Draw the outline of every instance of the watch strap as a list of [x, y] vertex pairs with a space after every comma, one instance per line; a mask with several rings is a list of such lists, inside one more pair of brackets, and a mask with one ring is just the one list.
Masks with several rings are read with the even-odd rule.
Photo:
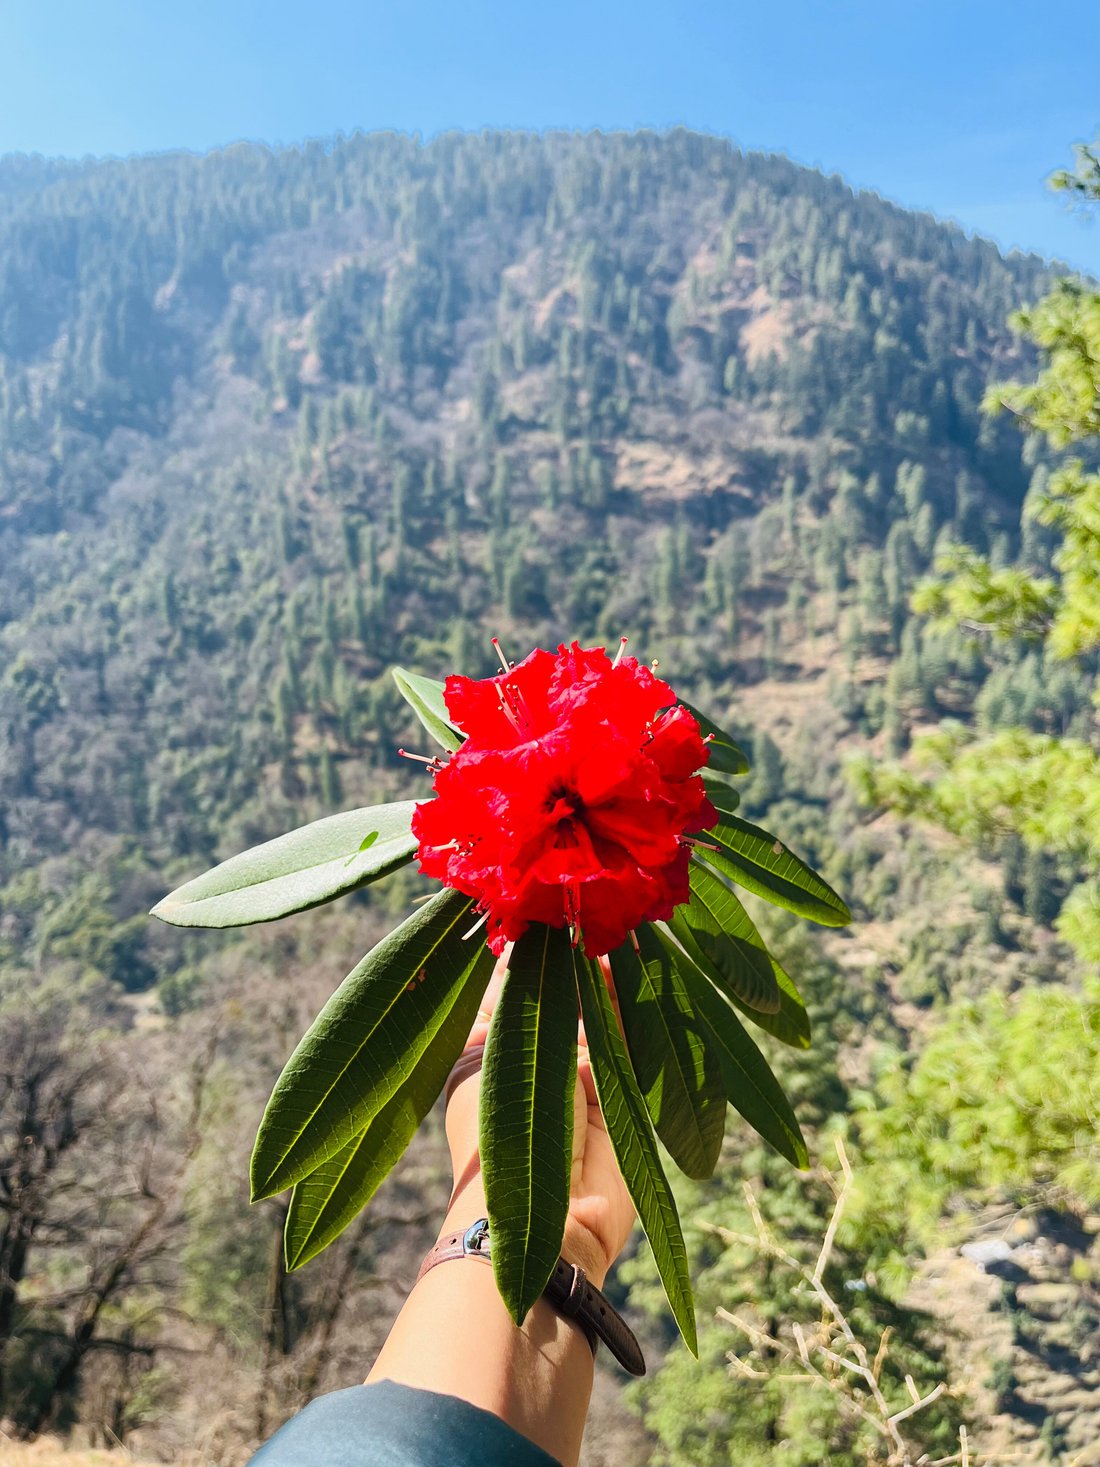
[[[588, 1339], [594, 1354], [601, 1339], [624, 1369], [634, 1376], [645, 1375], [646, 1366], [638, 1341], [626, 1322], [603, 1293], [587, 1277], [583, 1269], [559, 1258], [543, 1295], [561, 1315], [579, 1325]], [[473, 1257], [491, 1265], [491, 1249], [488, 1220], [481, 1218], [464, 1231], [455, 1232], [442, 1238], [422, 1261], [417, 1277], [417, 1283], [432, 1267], [450, 1260]]]

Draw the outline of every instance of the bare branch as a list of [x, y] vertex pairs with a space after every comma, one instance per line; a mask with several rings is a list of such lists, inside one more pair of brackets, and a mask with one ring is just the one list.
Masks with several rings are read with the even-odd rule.
[[844, 1212], [847, 1199], [852, 1183], [852, 1172], [842, 1138], [837, 1136], [835, 1144], [844, 1179], [843, 1183], [836, 1196], [836, 1200], [813, 1273], [815, 1287], [820, 1284], [831, 1255], [837, 1231]]
[[888, 1452], [887, 1467], [969, 1467], [1013, 1460], [1020, 1454], [972, 1456], [966, 1427], [960, 1427], [959, 1452], [934, 1462], [925, 1454], [916, 1459], [899, 1426], [949, 1393], [944, 1380], [922, 1394], [910, 1373], [903, 1376], [909, 1403], [894, 1411], [882, 1390], [881, 1379], [889, 1357], [892, 1328], [883, 1329], [872, 1356], [824, 1282], [853, 1185], [853, 1172], [842, 1141], [837, 1141], [840, 1181], [826, 1174], [836, 1198], [815, 1263], [811, 1269], [782, 1246], [766, 1222], [757, 1197], [747, 1182], [744, 1187], [746, 1204], [755, 1232], [748, 1234], [701, 1222], [702, 1229], [729, 1244], [750, 1247], [782, 1264], [797, 1276], [807, 1296], [821, 1308], [821, 1319], [811, 1329], [796, 1319], [786, 1322], [796, 1351], [743, 1315], [719, 1308], [715, 1315], [741, 1331], [755, 1351], [778, 1357], [781, 1362], [799, 1361], [803, 1371], [765, 1370], [732, 1351], [727, 1356], [731, 1369], [748, 1380], [767, 1379], [806, 1383], [829, 1390], [845, 1414], [862, 1422], [880, 1438]]
[[919, 1396], [910, 1405], [889, 1418], [891, 1424], [896, 1426], [900, 1422], [920, 1411], [937, 1399], [946, 1389], [945, 1382], [941, 1382], [923, 1397]]

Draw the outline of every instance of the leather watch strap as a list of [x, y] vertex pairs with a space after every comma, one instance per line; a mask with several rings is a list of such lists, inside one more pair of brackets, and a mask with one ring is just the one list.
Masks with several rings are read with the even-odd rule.
[[[586, 1335], [595, 1355], [598, 1340], [602, 1340], [619, 1363], [632, 1375], [645, 1375], [646, 1366], [638, 1341], [625, 1321], [604, 1294], [586, 1278], [584, 1270], [559, 1258], [543, 1295], [560, 1314], [578, 1324]], [[417, 1276], [417, 1283], [432, 1267], [449, 1260], [472, 1257], [491, 1264], [491, 1250], [488, 1221], [483, 1217], [463, 1232], [456, 1232], [441, 1239], [423, 1260]]]

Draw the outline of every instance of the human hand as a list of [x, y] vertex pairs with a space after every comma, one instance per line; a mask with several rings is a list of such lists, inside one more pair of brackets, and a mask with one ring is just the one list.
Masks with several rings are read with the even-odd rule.
[[[628, 1237], [636, 1214], [614, 1156], [596, 1095], [583, 1024], [578, 1025], [577, 1082], [574, 1093], [574, 1119], [570, 1200], [562, 1252], [567, 1261], [580, 1265], [595, 1284], [600, 1287]], [[469, 1037], [447, 1083], [446, 1129], [455, 1181], [448, 1216], [450, 1227], [467, 1224], [486, 1211], [478, 1148], [480, 1084], [485, 1045], [494, 1008], [503, 984], [509, 953], [508, 948], [498, 962]], [[610, 983], [610, 970], [606, 959], [600, 959], [605, 979]]]

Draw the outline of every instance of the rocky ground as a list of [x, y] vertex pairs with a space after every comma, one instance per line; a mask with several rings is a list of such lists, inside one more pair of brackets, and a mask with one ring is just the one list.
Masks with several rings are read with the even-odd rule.
[[974, 1404], [973, 1417], [991, 1422], [975, 1444], [988, 1462], [1057, 1462], [1069, 1467], [1100, 1467], [1100, 1215], [1079, 1220], [1049, 1209], [981, 1218], [967, 1242], [929, 1258], [910, 1300], [941, 1318], [954, 1344], [956, 1384]]

